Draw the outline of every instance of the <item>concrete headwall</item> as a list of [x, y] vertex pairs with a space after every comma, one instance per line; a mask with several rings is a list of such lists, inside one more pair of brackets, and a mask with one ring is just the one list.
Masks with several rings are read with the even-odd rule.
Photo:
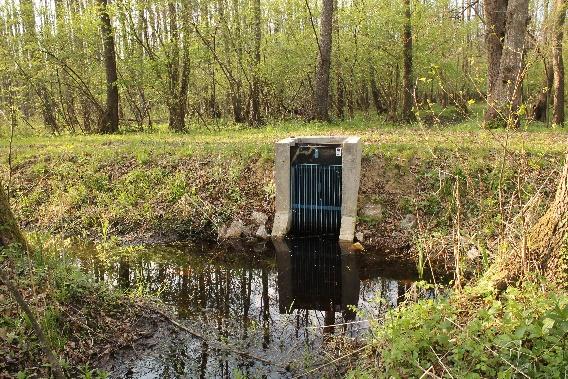
[[357, 214], [357, 204], [361, 167], [361, 154], [362, 150], [360, 137], [352, 136], [345, 136], [341, 137], [335, 136], [309, 136], [288, 138], [278, 141], [275, 146], [275, 186], [276, 191], [275, 214], [272, 232], [273, 237], [284, 237], [291, 228], [292, 216], [290, 186], [290, 147], [303, 143], [318, 144], [342, 145], [342, 192], [341, 223], [339, 241], [353, 241]]

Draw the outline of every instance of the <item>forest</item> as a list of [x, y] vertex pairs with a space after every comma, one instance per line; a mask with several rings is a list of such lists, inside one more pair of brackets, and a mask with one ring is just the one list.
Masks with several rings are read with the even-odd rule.
[[[490, 98], [500, 103], [514, 95], [514, 105], [531, 119], [560, 126], [564, 121], [563, 60], [564, 3], [560, 0], [511, 3], [494, 1], [412, 1], [394, 2], [368, 1], [341, 2], [277, 1], [229, 1], [167, 2], [123, 1], [118, 2], [62, 1], [33, 2], [29, 1], [5, 1], [0, 10], [2, 41], [2, 92], [3, 122], [19, 118], [21, 123], [53, 133], [115, 133], [119, 131], [148, 130], [165, 123], [172, 132], [237, 123], [258, 126], [274, 120], [300, 119], [321, 121], [353, 119], [358, 113], [383, 115], [388, 121], [411, 122], [418, 110], [438, 111], [437, 106], [455, 108], [458, 114], [467, 115], [472, 104]], [[506, 24], [504, 14], [509, 10], [519, 17]], [[494, 87], [494, 82], [511, 81], [510, 88]], [[490, 112], [486, 112], [486, 122], [500, 118]]]
[[[564, 378], [568, 373], [568, 161], [564, 67], [567, 0], [1, 0], [0, 15], [0, 378], [70, 378], [299, 377]], [[302, 229], [295, 220], [311, 207], [343, 221], [349, 199], [354, 201], [353, 229], [348, 242], [341, 241], [344, 225], [314, 234]], [[286, 153], [287, 184], [279, 183], [280, 141], [317, 136], [335, 141], [360, 136], [360, 167], [346, 174], [350, 158], [346, 143], [300, 143]], [[288, 188], [289, 217], [286, 239], [274, 234], [283, 188]], [[328, 204], [332, 186], [342, 193]], [[356, 181], [354, 200], [345, 192]]]

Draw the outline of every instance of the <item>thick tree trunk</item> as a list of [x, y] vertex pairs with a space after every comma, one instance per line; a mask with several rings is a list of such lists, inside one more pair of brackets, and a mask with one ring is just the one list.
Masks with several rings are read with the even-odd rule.
[[505, 37], [505, 31], [507, 0], [485, 0], [484, 5], [486, 24], [486, 30], [485, 41], [486, 45], [488, 66], [487, 79], [487, 103], [493, 102], [495, 84], [499, 75], [499, 68], [503, 47], [503, 41]]
[[9, 205], [9, 202], [3, 187], [2, 182], [0, 182], [0, 247], [18, 243], [22, 247], [27, 248], [27, 244], [25, 239], [19, 228]]
[[[169, 56], [168, 74], [169, 78], [168, 108], [169, 114], [169, 128], [174, 131], [179, 132], [185, 130], [185, 119], [187, 111], [187, 97], [189, 86], [189, 45], [187, 33], [185, 32], [183, 42], [180, 38], [178, 27], [178, 21], [176, 4], [170, 1], [168, 4], [169, 18], [168, 16], [171, 42], [171, 50]], [[182, 21], [184, 30], [190, 30], [190, 23], [188, 19], [190, 17], [190, 9], [183, 8], [182, 11]], [[182, 57], [180, 63], [180, 49], [183, 50]]]
[[553, 72], [553, 116], [552, 121], [554, 125], [562, 126], [565, 120], [564, 107], [565, 107], [564, 80], [563, 46], [563, 31], [566, 13], [567, 0], [555, 0], [555, 7], [553, 37], [552, 62]]
[[[500, 58], [498, 75], [492, 77], [493, 83], [489, 86], [487, 111], [485, 115], [486, 125], [490, 127], [518, 127], [520, 122], [518, 111], [520, 106], [523, 75], [523, 61], [528, 20], [528, 0], [509, 0], [506, 9], [505, 30], [504, 41]], [[493, 44], [488, 44], [489, 71], [487, 76], [491, 76], [491, 68], [494, 63], [492, 49], [494, 48]], [[503, 4], [497, 0], [492, 0], [486, 3]], [[496, 7], [496, 13], [505, 11]]]
[[538, 273], [544, 275], [550, 283], [555, 283], [565, 286], [568, 273], [566, 273], [568, 232], [568, 154], [566, 154], [565, 161], [554, 199], [547, 211], [530, 229], [518, 248], [497, 260], [488, 273], [492, 282], [499, 288], [522, 279], [526, 273]]
[[414, 89], [413, 70], [413, 51], [412, 36], [411, 13], [411, 0], [404, 0], [404, 16], [403, 47], [403, 69], [402, 88], [403, 92], [402, 101], [402, 120], [406, 122], [410, 122], [414, 120], [414, 114], [412, 111]]
[[261, 40], [262, 36], [261, 25], [261, 9], [260, 0], [253, 0], [254, 34], [254, 69], [252, 81], [251, 96], [251, 113], [250, 120], [253, 125], [258, 125], [262, 123], [262, 119], [260, 107], [261, 107], [260, 100], [260, 77], [261, 47]]
[[331, 60], [332, 42], [333, 14], [333, 0], [323, 0], [323, 7], [322, 11], [319, 44], [319, 57], [316, 75], [315, 92], [315, 100], [314, 98], [315, 109], [314, 118], [323, 121], [329, 121], [329, 84]]
[[100, 133], [114, 133], [118, 132], [119, 114], [119, 96], [117, 84], [117, 68], [114, 37], [110, 19], [107, 8], [107, 0], [98, 0], [101, 25], [101, 32], [103, 40], [103, 51], [105, 67], [106, 83], [106, 107], [101, 124], [100, 129]]

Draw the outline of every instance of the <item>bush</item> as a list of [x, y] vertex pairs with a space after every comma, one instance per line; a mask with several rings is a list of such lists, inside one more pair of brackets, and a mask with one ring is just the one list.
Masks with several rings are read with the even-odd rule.
[[[455, 294], [447, 298], [422, 300], [390, 311], [383, 324], [373, 324], [374, 336], [370, 344], [371, 350], [378, 359], [365, 369], [374, 376], [405, 377], [420, 377], [427, 370], [443, 377], [477, 378], [484, 377], [507, 378], [520, 377], [565, 378], [568, 372], [568, 295], [561, 292], [546, 292], [533, 283], [520, 289], [510, 288], [498, 299], [491, 297], [471, 301], [476, 297], [465, 294]], [[360, 377], [361, 372], [353, 372], [352, 376]]]

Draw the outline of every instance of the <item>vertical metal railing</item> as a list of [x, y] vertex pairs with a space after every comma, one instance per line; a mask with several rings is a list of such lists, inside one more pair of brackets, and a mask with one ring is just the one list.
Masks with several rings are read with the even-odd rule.
[[291, 166], [291, 178], [290, 182], [292, 210], [292, 231], [296, 234], [335, 234], [339, 232], [341, 212], [341, 205], [342, 165], [296, 164]]

